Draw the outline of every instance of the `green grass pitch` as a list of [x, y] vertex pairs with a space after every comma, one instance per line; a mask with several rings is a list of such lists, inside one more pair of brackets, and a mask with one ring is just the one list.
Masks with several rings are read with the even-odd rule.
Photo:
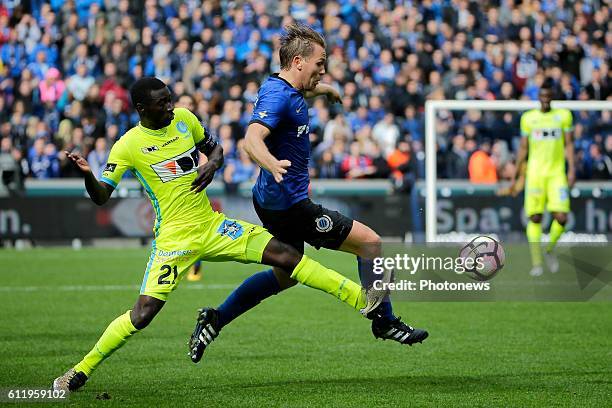
[[[197, 366], [187, 356], [187, 342], [193, 328], [197, 307], [219, 304], [239, 282], [262, 267], [230, 263], [216, 264], [204, 263], [202, 283], [182, 282], [158, 317], [147, 329], [136, 335], [97, 370], [82, 391], [72, 394], [68, 406], [194, 406], [315, 407], [466, 406], [473, 407], [610, 406], [612, 391], [611, 303], [607, 302], [569, 303], [471, 302], [395, 302], [395, 312], [411, 324], [429, 329], [430, 337], [425, 343], [411, 347], [373, 339], [368, 321], [329, 295], [299, 286], [270, 299], [226, 327]], [[54, 378], [81, 359], [112, 319], [129, 309], [136, 299], [148, 253], [147, 249], [86, 249], [79, 251], [52, 248], [21, 251], [0, 251], [1, 302], [0, 333], [0, 389], [47, 388]], [[320, 251], [312, 256], [356, 279], [356, 271], [349, 255]], [[111, 399], [102, 402], [95, 397], [107, 392]]]

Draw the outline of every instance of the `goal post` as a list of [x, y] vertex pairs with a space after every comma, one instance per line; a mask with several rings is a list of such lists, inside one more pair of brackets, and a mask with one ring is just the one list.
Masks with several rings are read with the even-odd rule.
[[[425, 142], [426, 164], [426, 207], [425, 230], [426, 242], [435, 242], [437, 238], [437, 193], [436, 188], [437, 172], [436, 141], [436, 124], [437, 112], [441, 110], [462, 111], [472, 110], [489, 111], [524, 111], [540, 107], [539, 101], [523, 101], [519, 100], [503, 101], [468, 100], [430, 100], [425, 103]], [[551, 101], [552, 108], [564, 108], [574, 111], [607, 111], [612, 110], [612, 101]]]

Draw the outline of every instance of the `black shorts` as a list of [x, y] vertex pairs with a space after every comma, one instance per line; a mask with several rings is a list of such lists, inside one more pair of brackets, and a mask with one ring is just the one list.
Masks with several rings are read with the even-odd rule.
[[322, 247], [330, 249], [338, 249], [347, 238], [352, 228], [353, 220], [336, 211], [329, 210], [320, 205], [314, 203], [309, 199], [303, 200], [284, 210], [271, 210], [262, 208], [253, 197], [254, 207], [264, 227], [278, 239], [283, 242], [293, 246], [302, 253], [304, 252], [304, 241], [318, 249]]

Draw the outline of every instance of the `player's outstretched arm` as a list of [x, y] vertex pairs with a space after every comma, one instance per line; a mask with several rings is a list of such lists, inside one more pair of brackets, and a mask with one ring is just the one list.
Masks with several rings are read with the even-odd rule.
[[98, 181], [91, 171], [91, 169], [86, 159], [78, 154], [65, 151], [65, 154], [72, 163], [78, 167], [85, 180], [85, 185], [88, 193], [93, 202], [98, 205], [102, 205], [107, 202], [114, 190], [114, 187], [106, 183]]
[[288, 160], [277, 160], [270, 152], [264, 142], [264, 139], [270, 134], [270, 130], [265, 126], [259, 123], [254, 122], [249, 125], [246, 132], [244, 148], [246, 152], [258, 165], [272, 174], [276, 182], [279, 183], [283, 180], [283, 175], [287, 173], [287, 168], [291, 166], [291, 162]]
[[518, 181], [520, 178], [523, 167], [526, 163], [528, 152], [529, 145], [528, 144], [528, 137], [522, 137], [517, 155], [516, 166], [516, 172], [513, 177], [511, 185], [510, 190], [513, 194], [517, 194], [520, 190]]
[[564, 132], [565, 142], [565, 153], [567, 161], [568, 172], [567, 176], [568, 180], [568, 185], [571, 189], [576, 181], [575, 158], [573, 136], [571, 131], [566, 131], [568, 132]]
[[316, 97], [321, 95], [325, 95], [330, 103], [341, 103], [341, 96], [339, 92], [335, 88], [328, 84], [323, 83], [319, 83], [313, 90], [305, 91], [303, 96], [306, 98], [311, 98]]

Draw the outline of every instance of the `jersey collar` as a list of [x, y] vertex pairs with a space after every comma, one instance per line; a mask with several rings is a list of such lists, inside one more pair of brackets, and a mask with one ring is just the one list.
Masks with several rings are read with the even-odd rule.
[[296, 90], [296, 91], [301, 93], [302, 92], [293, 86], [293, 85], [283, 78], [279, 76], [279, 73], [274, 73], [270, 76], [272, 77], [279, 80], [283, 82], [292, 89]]
[[145, 133], [155, 136], [165, 136], [167, 132], [167, 126], [156, 130], [150, 129], [144, 126], [139, 121], [138, 125], [139, 129]]

